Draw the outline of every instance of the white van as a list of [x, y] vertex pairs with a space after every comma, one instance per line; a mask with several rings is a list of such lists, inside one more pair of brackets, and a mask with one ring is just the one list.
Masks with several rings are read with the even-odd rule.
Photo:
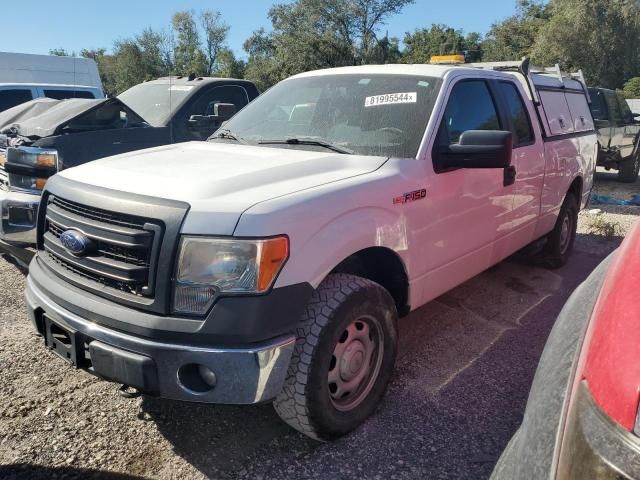
[[93, 59], [70, 57], [0, 52], [0, 112], [36, 98], [46, 97], [55, 99], [76, 98], [105, 98], [96, 63]]

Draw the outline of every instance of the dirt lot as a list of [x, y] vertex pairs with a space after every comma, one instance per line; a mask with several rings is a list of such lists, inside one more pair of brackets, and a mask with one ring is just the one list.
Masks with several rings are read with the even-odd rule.
[[[582, 213], [574, 257], [565, 268], [553, 272], [534, 267], [516, 255], [410, 315], [401, 325], [400, 355], [394, 380], [378, 413], [362, 429], [333, 444], [318, 444], [294, 432], [280, 422], [270, 406], [244, 407], [191, 405], [148, 398], [127, 401], [116, 394], [118, 387], [67, 367], [42, 346], [42, 340], [31, 332], [22, 303], [25, 273], [5, 258], [0, 258], [0, 478], [163, 478], [486, 478], [520, 420], [536, 364], [553, 321], [569, 294], [618, 243], [640, 213], [640, 207], [597, 206], [603, 214]], [[640, 191], [638, 183], [625, 187], [613, 182], [614, 174], [599, 172], [597, 190], [625, 198]], [[617, 224], [611, 237], [605, 237], [603, 224]]]

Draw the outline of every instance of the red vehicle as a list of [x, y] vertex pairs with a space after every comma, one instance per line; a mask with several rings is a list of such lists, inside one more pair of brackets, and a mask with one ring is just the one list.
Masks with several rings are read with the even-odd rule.
[[640, 222], [627, 237], [620, 248], [604, 261], [574, 293], [561, 312], [548, 340], [535, 376], [522, 424], [503, 453], [492, 475], [492, 479], [640, 479], [640, 304], [637, 291], [640, 284]]

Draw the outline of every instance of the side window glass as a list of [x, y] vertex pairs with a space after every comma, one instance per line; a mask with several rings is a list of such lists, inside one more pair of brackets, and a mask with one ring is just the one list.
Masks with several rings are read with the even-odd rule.
[[238, 111], [248, 104], [248, 96], [244, 88], [238, 86], [228, 85], [214, 88], [205, 93], [201, 99], [194, 104], [193, 108], [188, 115], [214, 115], [215, 104], [222, 103], [232, 104], [236, 107], [236, 111]]
[[604, 96], [603, 92], [599, 90], [591, 90], [590, 88], [589, 92], [591, 99], [590, 109], [594, 120], [608, 120], [607, 113]]
[[448, 137], [448, 144], [458, 143], [463, 132], [470, 130], [500, 130], [501, 127], [496, 107], [486, 82], [481, 80], [465, 80], [456, 84], [453, 88], [445, 110], [442, 127], [444, 132]]
[[611, 120], [617, 123], [622, 123], [623, 119], [621, 110], [617, 100], [617, 96], [612, 92], [605, 92], [605, 99], [609, 112], [610, 121]]
[[501, 82], [498, 84], [501, 95], [505, 102], [507, 107], [507, 114], [510, 118], [511, 128], [513, 135], [513, 145], [516, 147], [534, 142], [534, 135], [529, 116], [522, 98], [515, 84], [508, 82]]
[[633, 115], [630, 108], [628, 104], [622, 95], [618, 94], [617, 93], [617, 97], [621, 112], [621, 117], [625, 123], [632, 123], [634, 120]]
[[24, 103], [33, 99], [32, 96], [31, 90], [25, 89], [11, 89], [7, 90], [0, 90], [0, 111], [3, 111], [18, 105]]
[[90, 92], [85, 90], [76, 90], [54, 89], [45, 89], [43, 93], [45, 97], [58, 100], [76, 98], [91, 99], [95, 99], [94, 95]]

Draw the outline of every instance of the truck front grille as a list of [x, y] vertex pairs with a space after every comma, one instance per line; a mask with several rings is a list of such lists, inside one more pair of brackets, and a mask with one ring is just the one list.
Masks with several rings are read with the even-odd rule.
[[[77, 280], [94, 289], [107, 289], [135, 297], [153, 298], [155, 265], [163, 231], [162, 223], [156, 220], [94, 208], [52, 195], [47, 199], [43, 239], [43, 257], [49, 267], [61, 276]], [[91, 241], [93, 247], [87, 254], [75, 255], [64, 248], [59, 237], [67, 230], [75, 230], [81, 232]]]

